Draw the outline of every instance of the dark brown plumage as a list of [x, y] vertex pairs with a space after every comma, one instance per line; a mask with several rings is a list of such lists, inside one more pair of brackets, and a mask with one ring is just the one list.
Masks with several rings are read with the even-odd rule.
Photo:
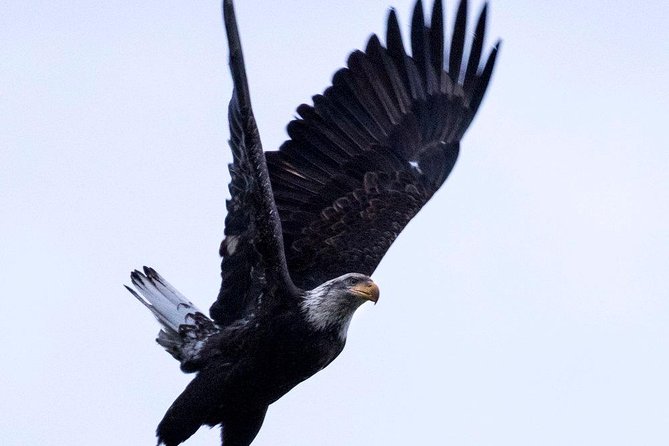
[[179, 360], [184, 371], [198, 374], [172, 405], [158, 427], [159, 441], [169, 446], [183, 442], [203, 424], [223, 426], [223, 446], [248, 446], [259, 431], [269, 404], [330, 363], [342, 351], [352, 314], [365, 300], [378, 301], [378, 288], [369, 278], [397, 236], [446, 180], [458, 157], [460, 141], [474, 117], [489, 84], [498, 49], [498, 43], [481, 64], [487, 7], [482, 8], [473, 40], [466, 45], [467, 1], [463, 0], [458, 7], [450, 46], [445, 44], [442, 2], [436, 0], [428, 24], [420, 0], [416, 3], [411, 24], [411, 57], [405, 52], [395, 11], [388, 16], [386, 48], [374, 34], [364, 50], [351, 53], [346, 67], [335, 73], [331, 87], [313, 98], [313, 105], [301, 104], [297, 110], [299, 117], [288, 125], [289, 139], [277, 151], [263, 152], [252, 109], [232, 0], [224, 0], [224, 17], [230, 50], [230, 66], [235, 89], [229, 107], [230, 139], [233, 161], [229, 166], [231, 178], [224, 239], [219, 248], [222, 259], [222, 286], [207, 318], [151, 268], [130, 275], [137, 291], [129, 290], [158, 317], [163, 327], [157, 341]]

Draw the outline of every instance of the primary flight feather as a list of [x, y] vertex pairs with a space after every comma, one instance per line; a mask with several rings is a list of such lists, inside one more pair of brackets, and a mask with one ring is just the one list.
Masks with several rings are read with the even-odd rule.
[[406, 53], [395, 11], [389, 13], [385, 47], [374, 34], [364, 50], [351, 53], [346, 67], [334, 74], [332, 86], [313, 98], [313, 105], [298, 106], [298, 118], [287, 125], [290, 138], [276, 151], [263, 152], [253, 113], [232, 0], [225, 0], [223, 6], [234, 88], [229, 107], [230, 142], [233, 158], [223, 241], [221, 245], [222, 286], [208, 318], [151, 268], [132, 272], [130, 293], [151, 310], [163, 327], [156, 341], [178, 360], [184, 372], [196, 372], [195, 377], [167, 411], [157, 430], [159, 443], [171, 446], [184, 442], [202, 425], [221, 425], [223, 446], [247, 446], [253, 441], [263, 422], [268, 406], [304, 380], [328, 365], [343, 349], [352, 315], [363, 302], [379, 300], [379, 289], [370, 277], [396, 237], [446, 180], [458, 157], [460, 140], [473, 119], [488, 87], [500, 42], [482, 59], [487, 6], [481, 10], [472, 39], [467, 46], [467, 1], [459, 2], [450, 45], [445, 45], [442, 3], [436, 0], [427, 23], [420, 0], [416, 3], [411, 24], [411, 57]]

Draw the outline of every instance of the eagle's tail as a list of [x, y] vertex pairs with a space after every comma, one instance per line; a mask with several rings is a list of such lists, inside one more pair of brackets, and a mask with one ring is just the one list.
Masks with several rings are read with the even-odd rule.
[[182, 368], [186, 367], [185, 371], [189, 371], [186, 364], [194, 360], [198, 353], [196, 346], [201, 344], [192, 341], [202, 340], [212, 333], [217, 331], [213, 322], [196, 307], [184, 296], [160, 276], [154, 269], [145, 266], [142, 272], [136, 270], [131, 273], [131, 281], [137, 291], [127, 286], [128, 291], [153, 313], [162, 326], [156, 341], [175, 358], [182, 362]]

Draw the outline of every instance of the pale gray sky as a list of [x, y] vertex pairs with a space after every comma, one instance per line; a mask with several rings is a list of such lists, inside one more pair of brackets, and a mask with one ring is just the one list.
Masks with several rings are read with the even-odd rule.
[[[493, 0], [487, 44], [501, 36], [505, 41], [489, 92], [464, 142], [460, 161], [445, 186], [402, 234], [374, 275], [382, 290], [381, 303], [361, 309], [351, 326], [347, 348], [335, 363], [272, 406], [256, 445], [373, 445], [426, 444], [464, 446], [669, 445], [669, 230], [669, 88], [669, 8], [664, 1], [564, 1]], [[9, 1], [0, 3], [0, 253], [2, 373], [0, 380], [0, 436], [4, 445], [83, 445], [154, 444], [154, 427], [190, 378], [153, 340], [158, 328], [151, 315], [122, 288], [131, 269], [150, 264], [201, 307], [209, 307], [219, 288], [219, 247], [227, 191], [227, 104], [231, 91], [219, 1], [148, 0], [143, 2]], [[396, 6], [406, 32], [412, 0], [342, 0], [326, 2], [284, 0], [279, 2], [243, 1], [237, 7], [255, 108], [266, 149], [277, 148], [297, 105], [323, 90], [352, 49], [362, 47], [371, 32], [382, 32], [388, 7]], [[188, 445], [218, 444], [218, 431], [200, 430]], [[447, 4], [449, 24], [455, 5]]]

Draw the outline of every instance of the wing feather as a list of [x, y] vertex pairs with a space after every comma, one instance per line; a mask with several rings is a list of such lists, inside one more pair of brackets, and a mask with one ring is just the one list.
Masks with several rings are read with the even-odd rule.
[[259, 296], [264, 295], [282, 295], [276, 291], [280, 289], [289, 293], [295, 288], [289, 276], [284, 251], [281, 223], [275, 203], [265, 158], [251, 104], [242, 51], [232, 0], [225, 0], [223, 5], [224, 19], [229, 44], [230, 66], [234, 87], [232, 98], [229, 105], [230, 145], [233, 156], [233, 163], [229, 165], [231, 180], [229, 187], [231, 198], [226, 203], [228, 212], [225, 223], [225, 237], [219, 249], [222, 257], [222, 285], [217, 299], [210, 309], [211, 317], [220, 325], [226, 325], [258, 310]]
[[449, 74], [452, 80], [457, 83], [460, 76], [460, 69], [462, 61], [465, 41], [467, 14], [467, 1], [461, 1], [457, 11], [453, 33], [449, 61]]
[[441, 0], [435, 0], [430, 19], [430, 26], [428, 31], [430, 36], [430, 50], [432, 66], [437, 74], [441, 74], [444, 58], [444, 29], [443, 6]]
[[298, 109], [298, 118], [288, 125], [289, 139], [275, 152], [266, 152], [266, 158], [277, 206], [283, 227], [283, 237], [290, 274], [297, 287], [310, 288], [347, 272], [372, 273], [398, 234], [444, 182], [457, 160], [460, 140], [474, 117], [487, 88], [493, 69], [499, 44], [495, 46], [481, 67], [487, 7], [481, 11], [469, 53], [465, 58], [467, 1], [461, 1], [456, 14], [448, 56], [445, 52], [443, 8], [441, 0], [435, 0], [428, 25], [425, 19], [422, 2], [418, 0], [413, 11], [410, 36], [411, 57], [406, 53], [395, 10], [391, 10], [388, 16], [385, 48], [375, 35], [371, 36], [364, 51], [354, 51], [348, 59], [347, 66], [334, 74], [331, 87], [313, 98], [313, 106], [302, 104]]
[[485, 30], [487, 15], [487, 9], [488, 5], [484, 4], [478, 19], [471, 48], [466, 72], [463, 83], [463, 89], [468, 90], [471, 86], [472, 82], [475, 80], [482, 52], [485, 34]]

